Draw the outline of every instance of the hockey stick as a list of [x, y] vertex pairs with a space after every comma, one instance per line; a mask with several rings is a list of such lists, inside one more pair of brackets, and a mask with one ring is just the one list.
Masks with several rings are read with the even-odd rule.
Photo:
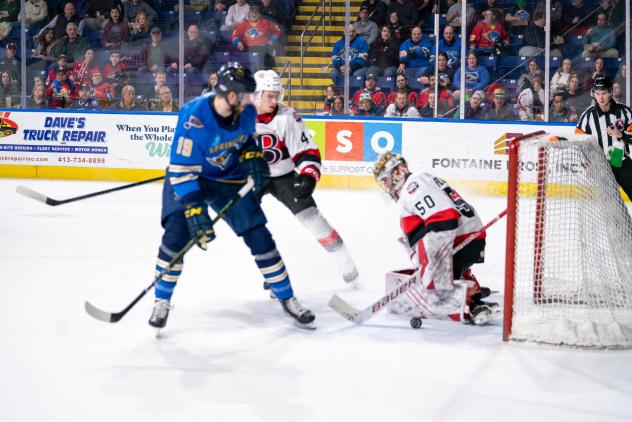
[[165, 179], [165, 175], [157, 177], [109, 189], [75, 197], [59, 200], [51, 198], [43, 194], [23, 186], [19, 186], [16, 188], [16, 192], [35, 200], [51, 206], [56, 206], [93, 197], [142, 185]]
[[[156, 275], [150, 285], [145, 288], [131, 303], [120, 312], [112, 313], [104, 311], [96, 307], [86, 300], [84, 306], [87, 313], [94, 318], [101, 321], [112, 323], [116, 323], [125, 316], [128, 312], [148, 291], [154, 287], [156, 283], [180, 261], [183, 257], [198, 241], [200, 237], [195, 237], [190, 240], [171, 260], [160, 273]], [[212, 220], [214, 225], [221, 218], [242, 198], [254, 188], [254, 181], [249, 177], [246, 183], [238, 192], [235, 196], [228, 201]]]
[[[336, 294], [332, 296], [328, 304], [334, 311], [343, 317], [357, 324], [361, 324], [371, 318], [385, 307], [390, 302], [402, 294], [406, 293], [413, 285], [420, 284], [420, 277], [412, 277], [407, 283], [401, 284], [394, 287], [383, 296], [366, 308], [362, 310], [357, 309], [345, 301]], [[505, 209], [485, 225], [478, 231], [471, 234], [455, 247], [452, 251], [453, 255], [461, 250], [470, 243], [484, 231], [486, 230], [506, 215], [508, 209]]]

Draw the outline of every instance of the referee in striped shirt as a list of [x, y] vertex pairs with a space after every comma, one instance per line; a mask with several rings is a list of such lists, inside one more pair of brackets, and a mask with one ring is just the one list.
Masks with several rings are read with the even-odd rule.
[[615, 139], [620, 139], [624, 144], [624, 156], [621, 168], [611, 167], [617, 182], [632, 201], [632, 110], [628, 106], [617, 103], [612, 99], [612, 82], [608, 76], [602, 76], [595, 79], [591, 93], [594, 100], [593, 105], [587, 108], [578, 121], [575, 132], [581, 134], [591, 134], [595, 136], [607, 157]]

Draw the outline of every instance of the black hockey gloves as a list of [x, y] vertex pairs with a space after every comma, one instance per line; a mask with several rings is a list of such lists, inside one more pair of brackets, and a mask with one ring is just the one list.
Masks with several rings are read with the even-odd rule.
[[270, 174], [268, 165], [264, 158], [263, 153], [261, 150], [254, 146], [247, 146], [242, 149], [239, 159], [241, 166], [241, 171], [244, 178], [251, 176], [254, 183], [254, 193], [261, 199], [263, 189], [267, 183]]
[[312, 177], [306, 174], [300, 174], [295, 177], [293, 185], [293, 189], [295, 197], [299, 199], [305, 199], [311, 196], [316, 186], [316, 180]]
[[207, 248], [207, 243], [212, 241], [216, 236], [213, 228], [213, 224], [208, 213], [207, 205], [203, 202], [195, 202], [186, 204], [184, 213], [191, 238], [199, 238], [197, 245], [205, 251]]

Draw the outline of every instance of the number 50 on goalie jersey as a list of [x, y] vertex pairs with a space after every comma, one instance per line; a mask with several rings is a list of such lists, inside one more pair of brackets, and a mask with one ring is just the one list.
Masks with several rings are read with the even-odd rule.
[[[444, 288], [449, 288], [452, 282], [452, 248], [473, 233], [482, 229], [482, 223], [474, 208], [464, 201], [458, 193], [445, 181], [428, 173], [416, 173], [409, 176], [401, 190], [398, 202], [401, 208], [401, 227], [407, 238], [409, 245], [417, 253], [419, 266], [429, 266], [433, 268], [433, 277], [435, 281], [443, 281]], [[477, 239], [486, 238], [483, 230]]]

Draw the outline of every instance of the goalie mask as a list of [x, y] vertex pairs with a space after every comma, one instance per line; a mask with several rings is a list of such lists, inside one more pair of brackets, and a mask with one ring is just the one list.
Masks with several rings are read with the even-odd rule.
[[260, 70], [255, 73], [254, 76], [256, 83], [256, 93], [255, 100], [258, 105], [261, 100], [262, 91], [278, 92], [279, 94], [277, 101], [280, 102], [284, 99], [284, 89], [279, 75], [273, 70]]
[[374, 176], [380, 188], [390, 195], [396, 202], [399, 198], [400, 191], [410, 174], [406, 160], [399, 154], [387, 152], [380, 155], [374, 166]]

